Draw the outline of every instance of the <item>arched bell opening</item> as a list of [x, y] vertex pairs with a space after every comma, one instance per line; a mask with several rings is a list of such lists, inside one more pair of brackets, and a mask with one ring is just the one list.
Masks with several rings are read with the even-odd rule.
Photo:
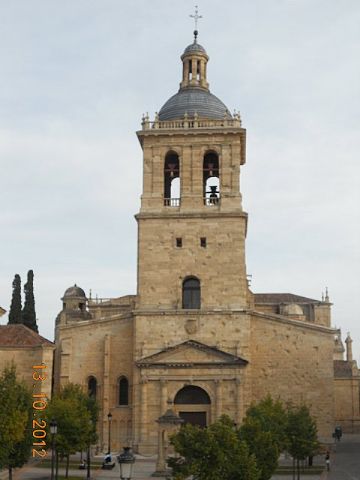
[[203, 166], [203, 191], [204, 205], [211, 206], [219, 204], [220, 200], [220, 187], [219, 164], [219, 158], [217, 153], [213, 151], [209, 151], [204, 155]]
[[210, 397], [206, 391], [200, 387], [193, 385], [186, 385], [177, 392], [174, 399], [174, 405], [176, 412], [183, 419], [185, 423], [206, 427], [210, 422], [210, 417], [211, 401]]
[[164, 206], [180, 206], [180, 171], [179, 158], [177, 153], [173, 151], [169, 151], [165, 157], [164, 170]]

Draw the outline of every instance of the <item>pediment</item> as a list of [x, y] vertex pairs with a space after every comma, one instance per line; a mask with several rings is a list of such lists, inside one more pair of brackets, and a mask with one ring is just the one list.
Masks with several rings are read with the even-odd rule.
[[193, 340], [190, 340], [168, 348], [137, 361], [137, 365], [144, 368], [149, 367], [154, 368], [158, 367], [177, 368], [204, 367], [233, 366], [245, 366], [248, 362], [240, 357], [225, 352], [215, 347], [209, 346]]

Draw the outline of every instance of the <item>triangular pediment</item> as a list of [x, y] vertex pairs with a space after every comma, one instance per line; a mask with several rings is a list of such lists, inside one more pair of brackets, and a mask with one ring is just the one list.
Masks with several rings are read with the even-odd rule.
[[165, 349], [149, 356], [143, 358], [136, 363], [141, 367], [168, 367], [177, 368], [200, 367], [235, 366], [245, 366], [248, 362], [241, 358], [223, 351], [215, 347], [209, 346], [193, 340], [189, 340], [182, 343]]

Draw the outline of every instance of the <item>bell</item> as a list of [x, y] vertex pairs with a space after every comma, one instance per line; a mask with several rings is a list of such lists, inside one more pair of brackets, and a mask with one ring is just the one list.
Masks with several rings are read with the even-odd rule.
[[177, 164], [169, 163], [168, 166], [170, 170], [170, 177], [174, 177], [174, 172], [176, 165]]

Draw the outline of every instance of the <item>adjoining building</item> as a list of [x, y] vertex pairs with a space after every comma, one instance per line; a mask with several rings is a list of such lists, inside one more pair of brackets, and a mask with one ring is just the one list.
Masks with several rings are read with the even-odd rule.
[[18, 378], [23, 380], [33, 392], [33, 384], [36, 383], [33, 376], [34, 372], [38, 372], [36, 376], [38, 379], [39, 370], [35, 371], [32, 367], [42, 365], [46, 366], [42, 372], [46, 372], [41, 376], [45, 378], [41, 383], [41, 389], [39, 384], [36, 391], [40, 391], [51, 399], [53, 371], [53, 359], [55, 347], [54, 343], [46, 339], [23, 324], [12, 324], [10, 325], [0, 325], [0, 370], [2, 371], [5, 366], [10, 366], [15, 363]]
[[143, 188], [140, 211], [136, 216], [138, 227], [138, 271], [136, 295], [107, 299], [87, 298], [84, 291], [76, 285], [66, 290], [62, 298], [63, 308], [56, 320], [55, 384], [57, 388], [69, 382], [79, 383], [98, 401], [101, 408], [98, 428], [100, 449], [106, 450], [109, 424], [108, 413], [112, 415], [111, 427], [112, 449], [117, 450], [130, 441], [138, 453], [153, 453], [157, 451], [157, 419], [167, 411], [169, 404], [186, 422], [207, 425], [223, 414], [231, 415], [235, 423], [240, 424], [249, 405], [269, 394], [284, 401], [306, 402], [316, 418], [321, 441], [331, 441], [335, 420], [334, 367], [334, 338], [339, 332], [331, 326], [331, 305], [328, 295], [320, 301], [288, 293], [254, 293], [249, 289], [245, 259], [245, 244], [248, 214], [243, 210], [240, 179], [246, 160], [246, 132], [238, 112], [232, 114], [222, 101], [210, 92], [207, 76], [208, 54], [198, 42], [196, 31], [193, 43], [187, 47], [181, 57], [183, 68], [179, 91], [166, 102], [152, 122], [146, 115], [137, 134], [143, 153]]

